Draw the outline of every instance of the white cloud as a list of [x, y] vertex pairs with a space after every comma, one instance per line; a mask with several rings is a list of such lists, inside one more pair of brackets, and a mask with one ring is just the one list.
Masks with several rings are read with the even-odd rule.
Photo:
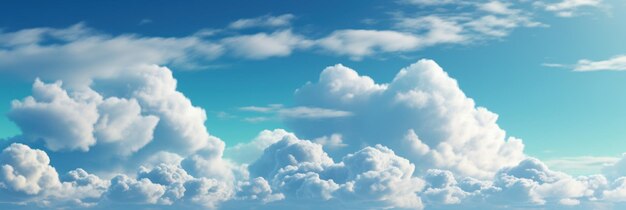
[[[340, 65], [329, 67], [322, 72], [318, 82], [306, 84], [296, 92], [297, 105], [320, 107], [350, 111], [353, 115], [348, 118], [332, 118], [314, 121], [286, 120], [287, 124], [297, 133], [307, 138], [315, 138], [332, 134], [342, 134], [343, 143], [349, 146], [332, 154], [340, 155], [365, 145], [383, 144], [417, 164], [419, 170], [438, 168], [450, 170], [456, 174], [484, 178], [493, 176], [501, 167], [514, 165], [524, 157], [522, 144], [520, 140], [510, 137], [506, 137], [506, 133], [496, 123], [497, 115], [482, 107], [477, 107], [474, 101], [461, 91], [456, 81], [448, 76], [433, 60], [422, 60], [401, 70], [390, 84], [377, 84], [368, 76], [360, 76], [353, 70]], [[412, 131], [414, 135], [406, 135]]]
[[606, 60], [594, 61], [586, 59], [579, 60], [574, 67], [574, 71], [600, 71], [604, 70], [613, 71], [622, 71], [626, 70], [626, 55], [618, 55]]
[[443, 5], [448, 4], [457, 3], [461, 2], [457, 0], [401, 0], [397, 2], [403, 3], [424, 6]]
[[544, 160], [545, 164], [549, 166], [554, 170], [566, 172], [573, 175], [587, 175], [600, 173], [604, 167], [615, 164], [620, 158], [613, 157], [591, 156], [580, 156], [578, 157], [564, 157]]
[[0, 71], [12, 73], [30, 78], [39, 77], [45, 80], [55, 80], [62, 79], [68, 83], [82, 83], [91, 81], [95, 76], [106, 77], [141, 65], [164, 64], [171, 64], [181, 67], [190, 66], [194, 59], [210, 60], [222, 54], [222, 47], [193, 36], [178, 38], [150, 37], [142, 37], [137, 35], [127, 34], [116, 36], [97, 32], [81, 24], [67, 28], [59, 29], [45, 28], [26, 29], [14, 32], [1, 33], [0, 37], [18, 37], [25, 33], [29, 33], [31, 38], [0, 39], [5, 41], [0, 46], [4, 46], [0, 52]]
[[61, 182], [59, 181], [57, 171], [50, 165], [50, 160], [46, 153], [40, 150], [32, 149], [25, 145], [15, 143], [4, 149], [0, 155], [0, 185], [6, 196], [13, 196], [18, 197], [19, 195], [30, 196], [41, 194], [45, 191], [61, 187]]
[[544, 9], [548, 11], [555, 12], [557, 16], [564, 17], [570, 17], [575, 16], [578, 11], [582, 8], [588, 7], [592, 8], [601, 6], [604, 0], [561, 0], [563, 1], [553, 3], [537, 2], [536, 4], [540, 6], [544, 7]]
[[273, 16], [267, 15], [254, 18], [246, 19], [240, 19], [229, 24], [228, 28], [235, 29], [243, 29], [257, 27], [281, 27], [290, 26], [291, 22], [295, 17], [293, 14], [285, 14], [278, 16]]
[[107, 192], [107, 197], [113, 201], [118, 202], [132, 204], [155, 204], [159, 202], [159, 198], [165, 194], [165, 187], [161, 185], [153, 183], [148, 179], [144, 178], [136, 180], [125, 175], [120, 175], [115, 177], [111, 181], [111, 185]]
[[423, 45], [422, 40], [419, 38], [411, 34], [394, 31], [362, 30], [337, 30], [331, 34], [317, 41], [319, 46], [326, 50], [339, 55], [347, 55], [357, 60], [363, 58], [361, 57], [372, 55], [379, 52], [395, 52], [412, 51]]
[[519, 12], [517, 10], [513, 10], [509, 8], [510, 4], [508, 3], [504, 3], [500, 1], [490, 1], [479, 6], [479, 9], [484, 11], [496, 14], [509, 15], [514, 14]]
[[336, 110], [325, 109], [321, 108], [307, 107], [292, 107], [294, 108], [283, 109], [278, 112], [279, 116], [285, 118], [289, 118], [294, 119], [292, 118], [313, 119], [334, 118], [347, 117], [351, 115], [351, 113], [346, 111]]
[[238, 189], [236, 197], [237, 200], [246, 200], [259, 201], [263, 204], [280, 200], [284, 199], [284, 195], [280, 193], [273, 193], [273, 192], [268, 182], [264, 178], [258, 177], [245, 182], [241, 182], [238, 186]]
[[[245, 111], [262, 113], [267, 114], [272, 114], [279, 118], [284, 119], [309, 119], [311, 120], [329, 118], [338, 118], [349, 117], [353, 114], [346, 111], [313, 107], [302, 106], [290, 107], [285, 107], [281, 104], [271, 104], [265, 107], [261, 106], [248, 106], [239, 108], [240, 110]], [[250, 117], [244, 119], [245, 121], [252, 122], [266, 121], [272, 119], [268, 117]]]
[[75, 97], [70, 97], [66, 91], [61, 87], [62, 83], [60, 81], [52, 84], [45, 84], [37, 79], [33, 85], [33, 96], [28, 97], [21, 101], [13, 101], [11, 110], [7, 116], [19, 126], [22, 131], [24, 136], [34, 140], [43, 139], [47, 148], [54, 151], [63, 150], [75, 150], [88, 151], [90, 146], [94, 145], [97, 142], [93, 135], [94, 130], [93, 125], [97, 122], [99, 115], [97, 109], [97, 104], [103, 99], [98, 95], [89, 95], [91, 92], [80, 93]]
[[292, 133], [288, 132], [283, 129], [276, 129], [274, 130], [264, 130], [259, 133], [254, 139], [249, 142], [245, 143], [240, 143], [232, 147], [228, 147], [224, 153], [226, 158], [231, 159], [239, 163], [249, 164], [253, 162], [258, 159], [262, 155], [264, 150], [271, 145], [285, 138], [295, 139], [297, 137]]
[[[396, 15], [395, 22], [395, 27], [404, 31], [409, 31], [424, 40], [423, 46], [430, 46], [438, 44], [463, 44], [496, 38], [501, 38], [509, 35], [514, 29], [522, 27], [533, 27], [546, 26], [544, 24], [534, 21], [531, 12], [516, 8], [520, 3], [496, 1], [473, 2], [459, 1], [438, 1], [439, 4], [426, 4], [437, 9], [436, 11], [425, 15], [406, 15], [414, 13], [400, 13]], [[452, 7], [444, 4], [452, 4]], [[458, 11], [462, 9], [463, 13]]]
[[271, 203], [281, 207], [285, 205], [292, 206], [306, 204], [310, 207], [314, 206], [333, 209], [342, 208], [401, 208], [422, 209], [422, 203], [417, 194], [423, 186], [423, 180], [412, 176], [415, 166], [406, 159], [396, 156], [394, 152], [384, 146], [367, 147], [355, 153], [344, 156], [340, 163], [336, 163], [322, 150], [322, 146], [306, 140], [300, 140], [296, 138], [286, 138], [272, 145], [265, 150], [263, 156], [249, 167], [251, 176], [260, 176], [269, 181], [270, 187], [285, 196], [284, 200]]
[[13, 143], [2, 151], [0, 155], [0, 192], [2, 203], [23, 205], [32, 203], [41, 208], [48, 208], [58, 206], [66, 206], [87, 207], [95, 205], [95, 204], [110, 184], [106, 181], [101, 179], [80, 169], [69, 171], [65, 179], [61, 181], [55, 168], [50, 165], [50, 158], [43, 150], [33, 149], [26, 145], [17, 143]]
[[284, 30], [280, 31], [277, 31], [270, 34], [265, 33], [261, 33], [250, 35], [245, 35], [230, 37], [221, 40], [222, 44], [232, 51], [234, 55], [252, 59], [262, 59], [270, 57], [278, 57], [287, 56], [297, 49], [304, 49], [311, 46], [312, 42], [304, 37], [293, 33], [291, 30]]
[[[233, 176], [229, 164], [221, 159], [225, 145], [221, 140], [209, 134], [205, 126], [206, 114], [203, 109], [195, 106], [180, 92], [176, 90], [177, 83], [169, 69], [156, 66], [143, 66], [106, 78], [99, 78], [89, 85], [64, 87], [61, 82], [46, 84], [38, 80], [34, 84], [32, 97], [28, 97], [22, 101], [15, 101], [9, 116], [19, 126], [23, 133], [18, 140], [39, 144], [52, 151], [51, 155], [60, 162], [55, 166], [68, 170], [80, 167], [107, 177], [127, 171], [132, 171], [146, 162], [173, 160], [167, 162], [181, 162], [184, 158], [189, 170], [199, 167], [204, 170], [192, 170], [209, 177], [232, 181]], [[94, 164], [107, 161], [111, 164]], [[59, 154], [54, 151], [64, 151]]]
[[426, 31], [418, 37], [422, 40], [422, 46], [431, 46], [436, 44], [455, 43], [462, 43], [468, 40], [467, 34], [463, 33], [464, 27], [458, 22], [451, 18], [446, 18], [435, 15], [429, 15], [427, 16], [423, 16], [412, 18], [402, 17], [404, 18], [399, 18], [395, 26], [398, 28], [415, 32]]

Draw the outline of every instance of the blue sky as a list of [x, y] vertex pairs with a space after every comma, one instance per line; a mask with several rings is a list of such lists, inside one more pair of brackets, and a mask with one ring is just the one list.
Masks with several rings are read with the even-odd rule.
[[[166, 151], [180, 158], [177, 163], [195, 179], [205, 177], [228, 183], [250, 182], [258, 175], [271, 185], [268, 200], [280, 198], [271, 178], [280, 174], [256, 171], [255, 167], [273, 163], [264, 158], [281, 145], [276, 136], [294, 139], [281, 141], [307, 148], [320, 145], [332, 160], [316, 159], [320, 165], [339, 163], [364, 147], [388, 155], [377, 144], [388, 147], [400, 156], [388, 156], [405, 170], [402, 159], [415, 166], [414, 176], [434, 188], [428, 177], [448, 175], [427, 169], [448, 170], [455, 178], [472, 177], [488, 181], [502, 174], [518, 177], [514, 168], [537, 167], [554, 177], [602, 174], [619, 186], [621, 154], [625, 152], [626, 98], [626, 50], [625, 3], [617, 0], [494, 1], [433, 1], [429, 0], [365, 1], [342, 1], [251, 1], [204, 1], [62, 2], [8, 1], [0, 9], [0, 135], [6, 145], [18, 143], [46, 152], [60, 175], [79, 167], [102, 178], [109, 196], [116, 182], [138, 182], [143, 173], [130, 171], [142, 165], [148, 170], [157, 170], [152, 155]], [[407, 128], [435, 151], [436, 140], [456, 142], [451, 136], [471, 142], [478, 138], [493, 139], [499, 147], [517, 151], [507, 155], [495, 154], [494, 158], [502, 158], [502, 164], [476, 162], [473, 170], [434, 155], [427, 165], [410, 156], [418, 151], [402, 152], [399, 143]], [[407, 94], [416, 101], [415, 90], [443, 98], [442, 104], [395, 109], [390, 97]], [[582, 208], [594, 206], [588, 197], [574, 193], [570, 197], [530, 196], [533, 204], [542, 203], [549, 209], [553, 198], [561, 205], [576, 203]], [[54, 81], [64, 81], [60, 87], [73, 101], [61, 103], [85, 111], [75, 116], [69, 111], [42, 103], [58, 93]], [[415, 192], [428, 209], [447, 209], [429, 197], [426, 191]], [[179, 203], [164, 195], [146, 202], [159, 208]], [[229, 198], [212, 198], [208, 207], [243, 208], [228, 202]], [[403, 68], [425, 80], [409, 85], [399, 82], [408, 77], [398, 73]], [[620, 200], [617, 188], [607, 188], [598, 199]], [[110, 167], [84, 166], [100, 160], [129, 161]], [[130, 207], [113, 201], [124, 197], [109, 197], [100, 207]], [[117, 106], [130, 106], [110, 114], [111, 125], [101, 116]], [[288, 206], [291, 196], [285, 190], [277, 206]], [[480, 106], [498, 115], [497, 122], [482, 122], [489, 117]], [[381, 207], [417, 207], [388, 200]], [[337, 91], [348, 91], [355, 101], [343, 102]], [[146, 64], [167, 67], [173, 78], [161, 73]], [[456, 110], [430, 119], [431, 110]], [[212, 155], [203, 162], [194, 157], [218, 153], [218, 159]], [[38, 90], [32, 83], [40, 78], [44, 89]], [[124, 102], [103, 102], [108, 98], [122, 98]], [[521, 138], [522, 149], [509, 137]], [[478, 123], [459, 128], [454, 127], [469, 121]], [[113, 177], [117, 173], [126, 174], [129, 180]], [[32, 95], [37, 103], [31, 106], [26, 98]], [[193, 171], [185, 165], [187, 159], [195, 164]], [[477, 202], [461, 195], [459, 202]], [[459, 87], [440, 77], [456, 79]], [[202, 172], [203, 167], [225, 172]], [[91, 106], [97, 107], [94, 118], [90, 117]], [[115, 116], [132, 116], [134, 121], [122, 117], [116, 122]], [[108, 151], [116, 151], [122, 156], [106, 155]], [[456, 158], [475, 160], [469, 154]], [[186, 143], [167, 143], [177, 138]], [[176, 88], [170, 88], [174, 77], [177, 81]], [[325, 74], [333, 83], [320, 79]], [[352, 71], [362, 77], [349, 77]], [[83, 161], [73, 160], [77, 157], [88, 157]], [[381, 87], [369, 83], [366, 76]], [[491, 145], [489, 139], [479, 145]], [[325, 86], [339, 85], [337, 90]], [[545, 164], [555, 171], [542, 168]], [[367, 136], [370, 129], [377, 131]], [[541, 184], [546, 180], [533, 180]]]

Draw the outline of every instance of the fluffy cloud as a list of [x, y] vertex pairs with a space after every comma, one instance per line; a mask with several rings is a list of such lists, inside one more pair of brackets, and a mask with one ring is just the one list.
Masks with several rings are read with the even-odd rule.
[[71, 98], [65, 90], [61, 87], [62, 83], [58, 82], [51, 84], [45, 84], [37, 79], [33, 85], [33, 96], [28, 97], [21, 101], [13, 101], [12, 110], [7, 116], [21, 128], [24, 136], [35, 140], [42, 139], [50, 150], [57, 151], [62, 149], [88, 151], [90, 146], [94, 145], [96, 141], [93, 135], [94, 130], [93, 125], [98, 120], [97, 103], [102, 99], [97, 95], [90, 95], [89, 93], [79, 94], [75, 98]]
[[[285, 201], [278, 201], [270, 205], [293, 205], [299, 203], [306, 203], [309, 207], [316, 206], [328, 208], [422, 208], [422, 203], [417, 194], [423, 187], [423, 180], [412, 176], [416, 167], [406, 159], [396, 156], [394, 152], [383, 146], [368, 147], [343, 157], [341, 162], [335, 163], [323, 150], [321, 145], [305, 140], [287, 137], [267, 148], [262, 156], [249, 167], [251, 176], [259, 176], [268, 181], [272, 189], [285, 195]], [[338, 204], [343, 207], [334, 206]]]
[[96, 176], [88, 173], [81, 169], [69, 171], [65, 179], [61, 181], [55, 168], [50, 165], [50, 160], [48, 156], [44, 151], [31, 148], [23, 144], [13, 143], [2, 151], [0, 155], [0, 195], [2, 195], [2, 201], [8, 205], [33, 203], [37, 206], [44, 208], [58, 206], [66, 206], [87, 207], [95, 205], [108, 186], [108, 182], [103, 180]]
[[[150, 160], [161, 159], [179, 159], [188, 158], [185, 162], [190, 169], [200, 167], [211, 171], [211, 175], [222, 177], [232, 177], [228, 164], [221, 159], [225, 144], [219, 139], [210, 135], [204, 125], [206, 114], [204, 110], [194, 106], [189, 99], [176, 89], [177, 83], [169, 69], [156, 66], [142, 66], [114, 77], [96, 78], [91, 84], [83, 86], [66, 86], [60, 82], [46, 84], [37, 80], [33, 86], [33, 95], [21, 101], [14, 101], [9, 117], [19, 126], [23, 133], [19, 139], [37, 144], [41, 142], [53, 157], [62, 160], [57, 166], [65, 170], [82, 167], [90, 171], [100, 172], [105, 171], [111, 175], [126, 170], [133, 170]], [[112, 164], [103, 165], [95, 163], [112, 160]], [[210, 163], [211, 167], [201, 167], [201, 165]]]
[[264, 130], [257, 135], [254, 139], [247, 143], [240, 143], [234, 146], [227, 148], [225, 152], [225, 157], [233, 160], [239, 163], [249, 164], [253, 162], [263, 155], [263, 151], [271, 145], [285, 138], [294, 139], [298, 138], [294, 134], [287, 131], [283, 129], [276, 129], [274, 130]]
[[417, 164], [419, 169], [438, 168], [451, 170], [456, 174], [486, 178], [494, 175], [496, 171], [505, 166], [512, 166], [524, 158], [523, 146], [520, 140], [506, 136], [505, 132], [496, 123], [497, 115], [482, 107], [477, 107], [474, 101], [463, 93], [454, 79], [450, 78], [435, 62], [430, 60], [421, 60], [399, 72], [390, 84], [376, 84], [371, 78], [359, 75], [353, 70], [341, 65], [329, 67], [322, 72], [318, 82], [305, 85], [295, 93], [298, 105], [311, 106], [351, 111], [353, 116], [346, 118], [311, 121], [286, 121], [299, 134], [309, 139], [332, 134], [342, 134], [344, 144], [350, 145], [342, 151], [358, 148], [359, 145], [368, 145], [383, 144]]
[[1, 170], [0, 179], [2, 190], [6, 196], [13, 196], [24, 195], [24, 196], [41, 194], [45, 191], [61, 187], [61, 183], [58, 178], [58, 174], [54, 168], [50, 166], [50, 160], [46, 153], [40, 150], [35, 150], [23, 144], [12, 144], [4, 149], [0, 155]]

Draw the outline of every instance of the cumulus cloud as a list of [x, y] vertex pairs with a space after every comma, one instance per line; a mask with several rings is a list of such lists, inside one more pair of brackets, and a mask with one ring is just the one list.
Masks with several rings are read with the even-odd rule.
[[482, 107], [476, 106], [475, 102], [461, 91], [456, 81], [448, 76], [433, 60], [421, 60], [399, 72], [390, 84], [377, 84], [368, 76], [360, 76], [357, 72], [342, 65], [338, 65], [326, 68], [321, 74], [318, 82], [306, 84], [296, 92], [297, 105], [312, 106], [350, 111], [354, 115], [348, 118], [328, 119], [313, 121], [305, 121], [291, 120], [286, 122], [299, 134], [311, 139], [332, 134], [342, 134], [343, 143], [350, 145], [342, 151], [355, 150], [361, 145], [370, 145], [383, 144], [417, 164], [419, 168], [440, 168], [450, 170], [456, 174], [487, 178], [494, 175], [500, 168], [513, 165], [523, 159], [523, 145], [520, 140], [508, 136], [496, 123], [497, 115]]
[[[422, 208], [422, 202], [416, 193], [423, 188], [423, 180], [412, 176], [415, 166], [406, 159], [396, 156], [394, 152], [383, 146], [368, 147], [343, 157], [341, 162], [336, 163], [326, 154], [321, 145], [305, 140], [294, 138], [285, 138], [266, 149], [261, 157], [249, 167], [252, 178], [257, 176], [269, 181], [271, 188], [285, 196], [283, 201], [277, 201], [272, 205], [294, 205], [300, 203], [305, 203], [311, 207], [315, 206], [335, 209], [340, 208]], [[343, 207], [334, 206], [338, 204]]]
[[287, 131], [283, 129], [276, 129], [274, 130], [264, 130], [259, 133], [254, 139], [249, 142], [245, 143], [240, 143], [234, 146], [227, 148], [224, 154], [225, 157], [233, 160], [239, 163], [249, 164], [253, 162], [258, 159], [262, 155], [264, 150], [271, 145], [285, 138], [293, 139], [297, 138], [294, 134]]
[[[186, 157], [189, 168], [201, 163], [211, 163], [212, 167], [204, 167], [211, 170], [213, 175], [223, 177], [231, 177], [228, 164], [221, 160], [225, 142], [209, 134], [205, 126], [206, 114], [203, 109], [195, 106], [180, 92], [176, 90], [177, 83], [169, 69], [156, 66], [142, 66], [114, 77], [98, 78], [88, 85], [80, 86], [66, 86], [60, 82], [49, 84], [36, 80], [33, 86], [33, 95], [21, 101], [14, 101], [9, 117], [21, 128], [23, 134], [16, 139], [40, 144], [50, 151], [52, 156], [62, 161], [56, 166], [66, 170], [82, 167], [90, 171], [105, 172], [110, 175], [127, 170], [133, 170], [146, 162], [155, 160], [173, 162], [179, 162]], [[111, 161], [107, 165], [96, 164], [103, 161]]]
[[[35, 150], [23, 144], [12, 144], [4, 149], [0, 155], [1, 170], [0, 177], [1, 185], [5, 195], [10, 196], [17, 196], [21, 194], [25, 196], [32, 195], [36, 195], [52, 189], [61, 187], [56, 170], [50, 166], [50, 160], [46, 153], [40, 150]], [[8, 189], [9, 194], [6, 194]], [[9, 192], [17, 193], [14, 194]]]
[[85, 151], [89, 151], [89, 146], [93, 145], [96, 141], [93, 135], [94, 130], [93, 126], [99, 117], [96, 104], [102, 99], [98, 95], [80, 94], [79, 98], [71, 98], [65, 90], [61, 87], [62, 83], [46, 84], [37, 79], [33, 85], [33, 96], [28, 97], [21, 101], [13, 101], [11, 111], [8, 115], [9, 119], [15, 122], [21, 129], [24, 136], [35, 140], [42, 139], [50, 150], [56, 151], [64, 149], [72, 150], [75, 149]]
[[65, 179], [61, 181], [55, 168], [50, 165], [50, 158], [43, 150], [33, 149], [26, 145], [17, 143], [13, 143], [2, 151], [0, 155], [0, 195], [2, 195], [2, 202], [8, 205], [22, 205], [32, 203], [37, 207], [45, 208], [49, 207], [64, 206], [89, 207], [95, 205], [108, 186], [108, 182], [100, 178], [81, 169], [69, 171]]

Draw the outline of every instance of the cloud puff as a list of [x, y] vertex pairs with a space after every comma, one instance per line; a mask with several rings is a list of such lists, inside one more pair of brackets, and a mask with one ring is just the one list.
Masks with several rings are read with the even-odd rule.
[[11, 111], [7, 116], [19, 126], [25, 137], [37, 140], [42, 139], [50, 150], [57, 151], [62, 149], [88, 151], [90, 146], [94, 145], [96, 141], [93, 135], [94, 130], [93, 125], [97, 122], [98, 118], [97, 103], [102, 100], [98, 95], [80, 94], [75, 98], [71, 98], [65, 90], [61, 87], [62, 83], [46, 84], [37, 79], [33, 85], [33, 96], [25, 98], [23, 101], [13, 101]]
[[108, 182], [103, 180], [96, 176], [88, 173], [81, 169], [69, 171], [65, 179], [61, 181], [55, 168], [50, 165], [50, 160], [47, 154], [43, 150], [33, 149], [26, 145], [17, 143], [13, 143], [0, 153], [0, 192], [2, 202], [8, 205], [24, 204], [33, 203], [37, 206], [44, 208], [58, 206], [64, 206], [89, 207], [95, 205], [108, 186]]
[[419, 168], [439, 168], [451, 170], [456, 174], [486, 178], [494, 175], [496, 171], [505, 166], [512, 166], [524, 158], [523, 146], [520, 140], [510, 137], [496, 123], [497, 115], [482, 107], [477, 107], [474, 101], [461, 91], [456, 81], [448, 76], [433, 60], [422, 60], [400, 71], [390, 84], [377, 84], [369, 77], [360, 75], [355, 71], [341, 65], [326, 68], [321, 74], [318, 82], [306, 84], [296, 92], [297, 105], [311, 106], [350, 111], [354, 115], [348, 118], [328, 119], [313, 121], [302, 121], [292, 120], [286, 122], [299, 134], [309, 139], [332, 134], [342, 134], [344, 144], [350, 145], [344, 151], [363, 145], [383, 144], [417, 164]]
[[[421, 200], [416, 194], [423, 186], [423, 180], [412, 176], [415, 166], [406, 159], [396, 156], [394, 152], [384, 146], [367, 147], [355, 153], [343, 157], [341, 162], [335, 163], [323, 150], [321, 145], [305, 140], [294, 138], [285, 138], [266, 149], [262, 157], [249, 166], [251, 177], [259, 176], [269, 181], [270, 186], [277, 192], [284, 194], [285, 200], [275, 202], [271, 205], [294, 205], [301, 202], [306, 203], [309, 207], [320, 206], [333, 209], [338, 208], [422, 208]], [[338, 204], [343, 207], [333, 206]]]
[[254, 139], [249, 142], [245, 143], [240, 143], [234, 146], [227, 148], [225, 152], [225, 157], [233, 160], [239, 163], [249, 164], [253, 162], [263, 155], [263, 151], [271, 145], [285, 138], [293, 139], [297, 138], [294, 134], [287, 131], [283, 129], [276, 129], [274, 130], [264, 130], [259, 133]]
[[[26, 196], [31, 195], [36, 195], [48, 190], [61, 187], [61, 183], [58, 178], [58, 174], [54, 168], [50, 166], [50, 160], [46, 153], [40, 150], [35, 150], [25, 145], [15, 143], [4, 149], [0, 155], [1, 170], [0, 179], [1, 186], [6, 196], [16, 196], [21, 193]], [[10, 194], [6, 194], [6, 189]]]
[[[170, 157], [188, 158], [190, 167], [201, 162], [211, 162], [213, 175], [224, 177], [231, 176], [227, 165], [220, 160], [224, 149], [224, 142], [208, 133], [204, 124], [207, 115], [202, 108], [196, 107], [180, 92], [176, 90], [177, 83], [169, 69], [156, 66], [142, 66], [114, 77], [96, 79], [93, 83], [85, 86], [64, 86], [60, 81], [49, 85], [37, 80], [33, 86], [33, 95], [21, 101], [14, 101], [9, 117], [19, 126], [23, 133], [19, 140], [37, 143], [42, 142], [46, 149], [52, 151], [51, 155], [61, 161], [57, 166], [67, 170], [83, 167], [91, 171], [101, 172], [105, 171], [111, 175], [124, 170], [133, 170], [151, 159], [163, 159], [155, 156], [164, 155]], [[95, 164], [102, 161], [111, 161], [108, 165]]]

